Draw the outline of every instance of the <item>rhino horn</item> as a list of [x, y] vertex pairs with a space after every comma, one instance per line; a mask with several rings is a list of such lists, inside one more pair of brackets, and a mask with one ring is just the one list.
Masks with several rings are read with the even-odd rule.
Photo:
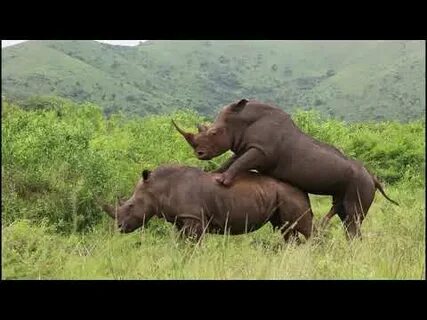
[[207, 130], [207, 126], [198, 124], [197, 126], [198, 130], [199, 133], [203, 132]]
[[194, 134], [190, 133], [188, 133], [184, 131], [180, 128], [178, 127], [176, 123], [172, 120], [172, 123], [177, 130], [186, 140], [193, 148], [195, 146], [194, 141]]
[[127, 199], [124, 197], [121, 198], [117, 197], [117, 201], [121, 207], [122, 206], [123, 206]]
[[96, 204], [101, 207], [103, 211], [104, 211], [110, 216], [115, 219], [115, 208], [112, 206], [107, 204], [103, 201], [97, 196], [96, 195], [95, 200]]
[[108, 215], [114, 219], [115, 219], [116, 215], [115, 214], [115, 208], [112, 206], [107, 204], [103, 204], [102, 207], [102, 208]]

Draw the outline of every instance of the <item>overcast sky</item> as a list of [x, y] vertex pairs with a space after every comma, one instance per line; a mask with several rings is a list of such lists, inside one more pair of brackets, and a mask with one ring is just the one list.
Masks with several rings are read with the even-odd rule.
[[[98, 41], [103, 42], [115, 45], [124, 45], [131, 46], [136, 45], [141, 41], [147, 41], [145, 40], [95, 40]], [[28, 40], [3, 40], [1, 41], [2, 45], [2, 48], [5, 47], [17, 44]]]

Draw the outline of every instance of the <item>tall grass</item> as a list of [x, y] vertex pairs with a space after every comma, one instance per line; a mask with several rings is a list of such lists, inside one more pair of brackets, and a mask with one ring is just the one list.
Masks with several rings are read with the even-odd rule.
[[[200, 246], [177, 240], [177, 234], [172, 226], [156, 219], [151, 221], [148, 228], [127, 235], [117, 234], [107, 221], [97, 227], [94, 231], [82, 234], [60, 235], [44, 224], [34, 224], [22, 219], [2, 229], [3, 238], [2, 245], [3, 277], [10, 279], [284, 279], [424, 279], [425, 261], [425, 227], [423, 192], [420, 190], [414, 194], [404, 194], [393, 188], [390, 192], [402, 202], [402, 207], [395, 207], [378, 196], [363, 226], [364, 237], [362, 241], [347, 242], [338, 218], [334, 219], [332, 225], [321, 239], [313, 239], [302, 245], [284, 245], [279, 232], [274, 233], [269, 225], [254, 233], [239, 236], [219, 235], [205, 235]], [[329, 204], [316, 198], [313, 202], [317, 219]]]
[[[314, 112], [300, 112], [294, 115], [295, 120], [303, 130], [324, 141], [332, 143], [347, 154], [365, 162], [385, 183], [387, 193], [400, 203], [400, 207], [394, 206], [378, 193], [362, 229], [364, 240], [347, 243], [339, 218], [334, 218], [330, 227], [322, 237], [313, 239], [302, 245], [284, 245], [281, 236], [268, 225], [256, 232], [240, 236], [206, 235], [199, 247], [177, 239], [177, 234], [172, 226], [159, 219], [152, 220], [146, 229], [127, 235], [117, 234], [112, 221], [99, 209], [94, 200], [96, 196], [112, 202], [117, 195], [127, 196], [131, 193], [142, 169], [155, 167], [161, 164], [174, 162], [212, 169], [219, 165], [228, 155], [209, 162], [197, 161], [187, 144], [171, 126], [170, 119], [174, 118], [184, 128], [195, 131], [195, 124], [204, 120], [192, 111], [182, 112], [167, 116], [127, 119], [119, 114], [105, 120], [99, 107], [89, 104], [78, 105], [62, 99], [51, 99], [44, 106], [25, 109], [5, 102], [2, 108], [2, 275], [8, 279], [419, 279], [424, 278], [425, 267], [424, 132], [424, 123], [420, 121], [407, 124], [381, 123], [348, 124], [330, 119], [322, 119]], [[311, 196], [316, 221], [327, 212], [331, 204], [330, 197]]]

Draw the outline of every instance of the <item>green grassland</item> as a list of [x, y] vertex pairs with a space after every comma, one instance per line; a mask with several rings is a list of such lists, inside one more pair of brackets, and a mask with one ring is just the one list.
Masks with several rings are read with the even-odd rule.
[[[323, 141], [332, 143], [347, 154], [364, 162], [383, 182], [388, 195], [400, 203], [399, 207], [390, 203], [378, 192], [362, 229], [364, 239], [347, 242], [339, 219], [335, 217], [326, 233], [301, 245], [283, 244], [280, 234], [267, 225], [253, 233], [238, 236], [218, 235], [206, 235], [199, 247], [179, 239], [173, 226], [155, 218], [142, 230], [126, 235], [116, 232], [113, 221], [102, 212], [95, 202], [95, 196], [112, 203], [116, 196], [129, 196], [143, 168], [151, 169], [165, 163], [179, 163], [210, 169], [216, 168], [227, 158], [228, 153], [211, 161], [200, 161], [195, 158], [190, 148], [170, 124], [172, 118], [187, 130], [195, 130], [196, 123], [209, 120], [193, 110], [183, 110], [161, 115], [129, 118], [122, 114], [114, 114], [106, 118], [101, 107], [90, 103], [79, 104], [62, 98], [35, 99], [32, 104], [18, 105], [3, 100], [2, 109], [2, 279], [425, 279], [425, 124], [423, 120], [416, 120], [405, 123], [394, 121], [348, 123], [325, 117], [315, 111], [298, 110], [291, 115], [304, 131]], [[330, 209], [331, 201], [329, 197], [311, 196], [316, 222]], [[171, 59], [166, 54], [159, 59]]]
[[107, 115], [121, 111], [128, 115], [140, 115], [161, 114], [183, 109], [192, 109], [205, 116], [212, 117], [223, 104], [244, 97], [274, 103], [288, 111], [293, 111], [297, 108], [318, 110], [320, 114], [350, 121], [381, 120], [394, 120], [409, 121], [425, 115], [425, 41], [148, 41], [136, 47], [113, 46], [92, 41], [73, 41], [31, 41], [2, 49], [2, 93], [8, 98], [23, 99], [37, 95], [66, 97], [80, 102], [89, 101], [100, 105]]

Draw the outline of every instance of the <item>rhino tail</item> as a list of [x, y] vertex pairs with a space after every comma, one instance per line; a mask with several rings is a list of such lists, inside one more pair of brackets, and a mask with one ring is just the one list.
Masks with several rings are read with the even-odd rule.
[[382, 186], [375, 175], [371, 174], [372, 177], [376, 188], [377, 189], [381, 192], [384, 197], [391, 202], [396, 205], [399, 206], [399, 203], [389, 198], [385, 193]]

